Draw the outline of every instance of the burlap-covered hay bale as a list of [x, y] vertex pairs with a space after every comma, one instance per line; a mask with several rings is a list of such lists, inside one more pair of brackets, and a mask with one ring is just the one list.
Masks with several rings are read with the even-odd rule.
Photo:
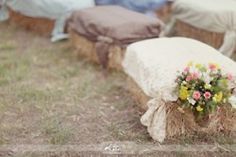
[[[217, 113], [212, 116], [208, 119], [204, 119], [203, 121], [199, 122], [196, 121], [195, 117], [192, 112], [193, 111], [187, 110], [182, 110], [179, 105], [175, 102], [167, 102], [166, 105], [167, 120], [166, 129], [167, 137], [176, 137], [182, 135], [190, 135], [195, 133], [199, 133], [214, 134], [218, 132], [229, 133], [235, 133], [236, 131], [236, 112], [235, 110], [230, 107], [232, 106], [227, 105], [219, 110], [218, 109]], [[127, 87], [132, 96], [140, 105], [139, 105], [142, 111], [148, 110], [147, 109], [147, 103], [150, 99], [138, 86], [131, 78], [127, 78]]]
[[9, 9], [10, 11], [10, 16], [9, 20], [10, 22], [18, 25], [22, 27], [27, 30], [32, 31], [38, 34], [45, 36], [50, 36], [51, 33], [53, 29], [55, 20], [52, 20], [44, 18], [35, 18], [26, 16], [14, 11]]
[[99, 61], [103, 69], [112, 68], [120, 70], [124, 68], [121, 67], [121, 62], [123, 61], [124, 51], [128, 45], [135, 42], [153, 38], [158, 38], [163, 27], [163, 23], [159, 19], [155, 18], [148, 17], [142, 14], [117, 6], [99, 6], [91, 8], [75, 11], [71, 16], [68, 21], [69, 29], [74, 31], [70, 31], [70, 33], [78, 52], [77, 53], [87, 57], [94, 61]]
[[195, 39], [203, 42], [214, 47], [215, 48], [220, 48], [223, 43], [224, 38], [224, 34], [223, 33], [219, 33], [206, 31], [202, 29], [197, 28], [190, 25], [179, 20], [177, 20], [175, 28], [177, 37], [178, 36], [181, 36]]
[[[75, 51], [75, 55], [83, 57], [86, 57], [88, 60], [99, 64], [99, 59], [98, 59], [96, 50], [95, 46], [95, 42], [88, 40], [87, 38], [80, 35], [71, 29], [69, 29], [70, 39], [72, 43], [76, 50]], [[120, 47], [116, 45], [114, 45], [109, 48], [109, 57], [108, 68], [119, 70], [122, 70], [122, 65], [121, 65], [124, 55], [125, 49]]]

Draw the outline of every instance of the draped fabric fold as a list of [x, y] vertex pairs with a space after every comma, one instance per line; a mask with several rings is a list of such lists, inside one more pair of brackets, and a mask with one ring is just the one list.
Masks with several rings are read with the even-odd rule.
[[96, 50], [98, 58], [101, 64], [103, 69], [107, 69], [108, 65], [109, 57], [109, 49], [112, 43], [113, 43], [113, 39], [109, 38], [110, 37], [99, 36], [97, 39], [97, 41], [95, 45]]
[[0, 2], [0, 22], [3, 21], [7, 20], [9, 18], [9, 14], [7, 6], [5, 4], [5, 0], [1, 1]]
[[166, 136], [166, 109], [165, 102], [159, 98], [155, 98], [151, 100], [150, 100], [147, 105], [148, 105], [148, 109], [146, 113], [141, 117], [141, 123], [145, 126], [146, 126], [151, 137], [155, 140], [159, 142], [163, 142]]
[[226, 31], [224, 38], [224, 41], [222, 45], [219, 50], [221, 52], [225, 55], [229, 57], [231, 57], [236, 49], [236, 30], [228, 30], [230, 31]]

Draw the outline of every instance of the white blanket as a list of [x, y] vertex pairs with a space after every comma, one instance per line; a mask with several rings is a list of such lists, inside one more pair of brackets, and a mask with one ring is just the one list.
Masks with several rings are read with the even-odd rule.
[[177, 100], [177, 94], [174, 92], [176, 85], [175, 81], [177, 77], [177, 71], [182, 71], [190, 61], [201, 64], [218, 63], [222, 68], [225, 73], [231, 73], [236, 77], [236, 63], [213, 48], [205, 44], [195, 40], [186, 38], [177, 37], [173, 38], [166, 38], [152, 39], [139, 42], [129, 45], [123, 62], [123, 66], [125, 71], [139, 86], [145, 93], [148, 96], [153, 98], [148, 104], [149, 108], [145, 115], [141, 119], [142, 124], [148, 127], [148, 131], [153, 138], [154, 139], [161, 142], [165, 139], [165, 124], [166, 119], [165, 114], [165, 102]]
[[64, 32], [65, 23], [68, 16], [75, 10], [94, 6], [94, 0], [0, 0], [0, 4], [3, 6], [0, 9], [0, 22], [9, 18], [8, 11], [8, 7], [15, 11], [27, 16], [34, 17], [39, 17], [46, 18], [54, 20], [56, 20], [55, 27], [52, 33], [52, 41], [56, 41], [66, 37], [68, 37]]
[[220, 52], [230, 57], [236, 48], [236, 0], [176, 0], [173, 6], [173, 18], [170, 23], [166, 28], [166, 33], [165, 31], [166, 36], [174, 27], [175, 20], [178, 19], [188, 24], [201, 29], [212, 32], [225, 33], [224, 43], [223, 44], [220, 49]]

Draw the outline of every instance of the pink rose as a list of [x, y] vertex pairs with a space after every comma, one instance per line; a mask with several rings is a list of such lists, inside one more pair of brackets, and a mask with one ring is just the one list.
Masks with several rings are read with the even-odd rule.
[[201, 96], [201, 93], [199, 91], [195, 91], [193, 94], [193, 97], [195, 100], [199, 100]]
[[186, 81], [188, 81], [188, 82], [192, 80], [193, 79], [191, 75], [189, 75], [186, 77]]
[[233, 79], [233, 75], [232, 74], [228, 74], [227, 77], [227, 79], [231, 81]]
[[186, 67], [184, 70], [185, 73], [188, 73], [190, 69], [189, 67]]
[[217, 65], [215, 64], [209, 64], [210, 71], [211, 70], [213, 71], [217, 69]]
[[199, 78], [199, 74], [195, 72], [192, 74], [192, 78], [194, 79], [198, 79]]
[[211, 98], [212, 94], [210, 92], [206, 92], [205, 91], [204, 96], [207, 100]]

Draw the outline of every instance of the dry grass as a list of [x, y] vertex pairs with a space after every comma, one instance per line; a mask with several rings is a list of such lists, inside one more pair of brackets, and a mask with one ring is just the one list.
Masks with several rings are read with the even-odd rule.
[[[1, 36], [0, 41], [0, 140], [0, 144], [61, 144], [74, 143], [78, 144], [93, 143], [99, 143], [104, 141], [125, 140], [143, 141], [143, 139], [148, 139], [145, 128], [143, 128], [139, 122], [139, 114], [137, 114], [138, 109], [133, 107], [136, 106], [125, 89], [124, 75], [114, 72], [106, 79], [103, 78], [98, 67], [91, 65], [85, 60], [75, 58], [70, 47], [69, 42], [63, 42], [56, 44], [51, 44], [48, 39], [26, 32], [13, 26], [10, 26], [6, 23], [0, 25]], [[140, 127], [139, 131], [135, 130]]]
[[[0, 26], [0, 32], [1, 36], [0, 41], [0, 145], [5, 144], [82, 144], [101, 143], [107, 141], [132, 141], [145, 144], [154, 143], [148, 135], [146, 128], [141, 125], [139, 121], [140, 115], [139, 109], [126, 90], [125, 76], [120, 73], [113, 72], [105, 80], [101, 74], [100, 69], [97, 65], [92, 65], [84, 59], [75, 58], [68, 41], [55, 44], [51, 44], [48, 39], [38, 36], [15, 27], [4, 22]], [[192, 137], [181, 137], [178, 139], [168, 139], [165, 144], [194, 143], [212, 143], [225, 141], [222, 143], [235, 143], [235, 139], [228, 138], [223, 135], [211, 137], [197, 135]]]

